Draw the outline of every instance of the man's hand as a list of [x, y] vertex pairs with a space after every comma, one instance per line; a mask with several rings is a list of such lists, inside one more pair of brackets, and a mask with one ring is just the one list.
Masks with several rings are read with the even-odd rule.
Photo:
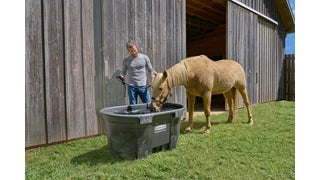
[[122, 82], [123, 85], [125, 85], [125, 80], [123, 76], [119, 75], [120, 76], [116, 76], [117, 79]]

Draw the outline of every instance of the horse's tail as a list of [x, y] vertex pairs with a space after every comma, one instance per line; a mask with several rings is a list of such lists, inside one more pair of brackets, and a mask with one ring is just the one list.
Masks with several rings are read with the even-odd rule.
[[237, 114], [238, 104], [238, 91], [234, 86], [231, 90], [231, 94], [233, 103], [233, 108], [232, 106], [234, 113], [235, 116]]

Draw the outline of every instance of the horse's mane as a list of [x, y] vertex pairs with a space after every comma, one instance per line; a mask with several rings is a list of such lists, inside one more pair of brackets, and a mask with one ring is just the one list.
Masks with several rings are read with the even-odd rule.
[[173, 66], [167, 70], [168, 74], [168, 80], [169, 84], [171, 87], [183, 85], [184, 83], [188, 81], [189, 78], [188, 69], [187, 65], [186, 60], [183, 60], [179, 63]]

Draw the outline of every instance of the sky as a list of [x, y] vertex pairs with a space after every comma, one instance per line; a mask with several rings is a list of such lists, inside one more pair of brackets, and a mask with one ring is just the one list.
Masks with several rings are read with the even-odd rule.
[[[285, 44], [286, 44], [285, 50], [285, 54], [295, 54], [295, 33], [292, 33], [287, 35]], [[292, 11], [295, 17], [295, 0], [289, 0], [289, 3], [291, 7]]]

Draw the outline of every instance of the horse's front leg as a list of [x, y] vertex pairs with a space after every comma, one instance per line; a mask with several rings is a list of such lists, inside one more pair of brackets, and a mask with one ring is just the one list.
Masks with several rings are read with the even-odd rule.
[[196, 97], [192, 95], [187, 92], [188, 106], [188, 123], [186, 128], [184, 132], [186, 133], [192, 131], [193, 127], [193, 115], [194, 109], [195, 99]]
[[211, 124], [210, 120], [211, 108], [211, 91], [207, 91], [209, 92], [205, 92], [203, 96], [204, 106], [204, 111], [206, 118], [206, 128], [204, 132], [202, 133], [206, 134], [209, 134], [210, 132]]

